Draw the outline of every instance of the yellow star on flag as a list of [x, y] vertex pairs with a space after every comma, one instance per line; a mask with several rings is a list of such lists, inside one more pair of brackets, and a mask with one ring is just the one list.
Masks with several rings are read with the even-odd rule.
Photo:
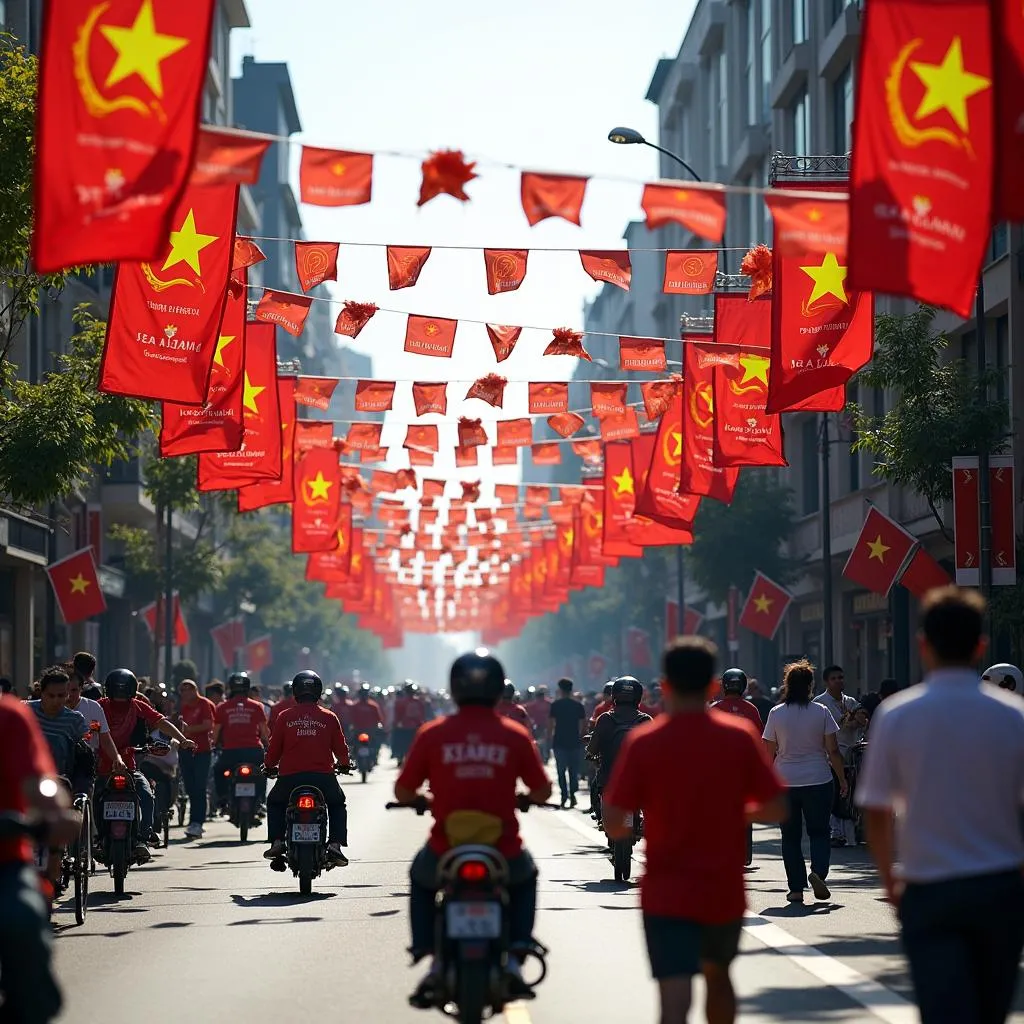
[[620, 497], [626, 494], [635, 494], [634, 481], [632, 475], [628, 466], [623, 468], [622, 472], [617, 476], [613, 476], [612, 479], [615, 486], [615, 497]]
[[166, 270], [181, 262], [185, 262], [195, 273], [201, 277], [199, 254], [207, 246], [218, 240], [218, 236], [200, 233], [196, 229], [194, 211], [190, 208], [180, 228], [170, 233], [170, 243], [171, 249], [161, 269]]
[[755, 355], [741, 355], [738, 362], [745, 373], [740, 381], [741, 385], [753, 380], [761, 380], [767, 387], [770, 362], [769, 358]]
[[769, 614], [773, 599], [765, 594], [762, 594], [755, 597], [754, 600], [755, 609], [757, 613]]
[[91, 584], [91, 581], [87, 579], [80, 573], [75, 577], [70, 579], [71, 589], [71, 594], [85, 594], [88, 588]]
[[868, 544], [870, 551], [869, 559], [877, 559], [884, 564], [884, 553], [890, 550], [890, 546], [885, 545], [882, 541], [880, 533], [873, 542], [869, 541]]
[[572, 529], [570, 528], [563, 533], [563, 540], [566, 545], [571, 545], [573, 541], [574, 533]]
[[969, 133], [967, 101], [970, 97], [990, 87], [992, 81], [979, 75], [966, 71], [963, 64], [962, 42], [960, 37], [954, 37], [940, 65], [935, 65], [919, 62], [911, 62], [909, 66], [925, 86], [926, 91], [915, 114], [917, 121], [944, 108], [964, 133]]
[[836, 255], [832, 253], [826, 253], [820, 266], [803, 266], [799, 268], [813, 280], [814, 286], [806, 306], [811, 306], [819, 299], [827, 295], [832, 295], [845, 304], [849, 301], [843, 285], [847, 275], [847, 267], [839, 265]]
[[812, 208], [807, 214], [809, 222], [816, 223], [820, 221], [823, 217], [822, 211], [816, 208]]
[[227, 336], [221, 335], [218, 340], [213, 362], [222, 367], [226, 367], [223, 358], [223, 350], [235, 340], [237, 336]]
[[267, 390], [265, 386], [259, 387], [252, 385], [247, 372], [244, 372], [243, 404], [244, 408], [256, 414], [261, 413], [256, 402], [257, 397]]
[[131, 27], [101, 25], [100, 31], [117, 52], [117, 58], [108, 75], [105, 84], [106, 89], [136, 73], [140, 76], [155, 96], [162, 99], [164, 92], [160, 65], [163, 60], [189, 45], [190, 39], [162, 34], [156, 31], [152, 0], [144, 0]]
[[316, 477], [306, 482], [309, 489], [310, 498], [328, 500], [329, 496], [329, 492], [333, 482], [325, 478], [322, 471], [318, 471]]

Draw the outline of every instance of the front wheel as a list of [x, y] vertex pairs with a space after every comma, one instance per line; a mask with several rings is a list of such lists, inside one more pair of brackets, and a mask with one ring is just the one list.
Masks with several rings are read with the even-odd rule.
[[306, 896], [311, 895], [313, 878], [318, 874], [316, 867], [316, 855], [313, 844], [302, 844], [297, 851], [297, 872], [299, 879], [300, 894]]
[[613, 864], [616, 881], [624, 882], [629, 881], [631, 873], [632, 842], [628, 840], [619, 840], [613, 844]]
[[456, 999], [458, 1007], [458, 1020], [464, 1024], [481, 1024], [490, 1003], [489, 997], [491, 966], [487, 960], [477, 962], [464, 962], [459, 966], [457, 985]]
[[360, 772], [361, 777], [361, 781], [364, 785], [367, 782], [368, 772], [366, 769], [361, 769]]

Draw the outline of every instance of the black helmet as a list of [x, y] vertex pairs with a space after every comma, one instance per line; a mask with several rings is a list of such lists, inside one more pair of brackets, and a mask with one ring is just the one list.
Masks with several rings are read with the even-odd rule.
[[104, 684], [104, 690], [107, 697], [116, 700], [132, 700], [138, 692], [138, 681], [134, 673], [127, 669], [115, 669], [106, 676]]
[[614, 681], [609, 680], [604, 686], [603, 689], [603, 695], [605, 699], [610, 699], [613, 691]]
[[319, 700], [323, 692], [323, 682], [317, 673], [310, 670], [305, 670], [298, 673], [292, 680], [292, 690], [293, 696], [297, 703], [314, 703]]
[[371, 688], [368, 683], [364, 683], [359, 687], [358, 694], [358, 698], [361, 700], [367, 700], [370, 696], [371, 692]]
[[405, 694], [411, 696], [416, 695], [419, 691], [419, 685], [415, 682], [408, 679], [404, 681], [402, 689]]
[[743, 695], [747, 687], [748, 682], [746, 674], [741, 669], [733, 667], [726, 670], [722, 673], [721, 682], [723, 692], [727, 694], [738, 695]]
[[248, 695], [251, 687], [251, 681], [248, 672], [235, 672], [230, 675], [227, 682], [227, 688], [230, 696], [244, 695]]
[[283, 697], [287, 698], [292, 697], [292, 684], [290, 681], [283, 684], [282, 689]]
[[516, 688], [511, 681], [506, 679], [504, 683], [503, 698], [506, 701], [515, 701], [517, 694]]
[[643, 685], [633, 676], [621, 676], [614, 681], [612, 685], [611, 698], [614, 704], [619, 704], [638, 706], [643, 696]]
[[450, 673], [450, 687], [452, 698], [457, 706], [470, 705], [482, 705], [494, 707], [500, 699], [505, 687], [505, 672], [500, 662], [484, 648], [479, 648], [473, 652], [464, 654], [453, 662]]

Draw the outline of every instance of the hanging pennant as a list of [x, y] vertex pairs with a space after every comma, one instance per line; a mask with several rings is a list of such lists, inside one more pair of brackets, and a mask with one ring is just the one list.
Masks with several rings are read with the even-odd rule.
[[373, 155], [369, 154], [303, 146], [301, 152], [299, 175], [301, 202], [311, 205], [330, 207], [366, 204], [370, 202], [372, 193]]
[[474, 381], [466, 395], [466, 400], [473, 399], [480, 399], [493, 407], [502, 408], [504, 390], [508, 382], [506, 378], [494, 373], [490, 373]]
[[306, 292], [327, 280], [337, 281], [337, 263], [340, 244], [335, 242], [317, 242], [297, 241], [294, 243], [296, 271], [301, 288]]
[[524, 281], [527, 270], [528, 250], [496, 249], [484, 249], [483, 253], [486, 274], [488, 293], [493, 295], [517, 290]]
[[336, 322], [334, 332], [340, 335], [356, 338], [368, 322], [379, 309], [375, 303], [362, 303], [346, 300]]
[[619, 251], [588, 251], [580, 250], [579, 254], [583, 268], [592, 279], [600, 283], [608, 283], [628, 291], [631, 283], [631, 266], [629, 252], [625, 250]]
[[421, 165], [422, 177], [418, 206], [423, 205], [439, 195], [446, 194], [463, 202], [468, 202], [470, 197], [465, 191], [465, 184], [479, 176], [475, 172], [475, 162], [468, 162], [461, 151], [453, 150], [440, 150], [431, 154]]
[[384, 412], [392, 409], [396, 383], [392, 381], [359, 380], [356, 385], [354, 400], [354, 407], [356, 411], [365, 412]]
[[417, 282], [421, 272], [432, 251], [430, 247], [417, 247], [387, 246], [386, 253], [390, 290], [398, 290], [414, 286]]
[[692, 233], [713, 243], [720, 244], [723, 238], [727, 216], [725, 191], [718, 185], [700, 186], [689, 184], [685, 186], [654, 184], [645, 184], [641, 202], [646, 218], [646, 226], [651, 231], [671, 223], [679, 224]]
[[698, 250], [675, 250], [665, 253], [665, 269], [663, 281], [663, 292], [669, 294], [706, 295], [713, 291], [718, 269], [718, 254], [716, 250]]
[[407, 321], [404, 349], [407, 353], [443, 358], [451, 358], [458, 321], [451, 319], [409, 314]]
[[557, 217], [579, 226], [582, 206], [588, 182], [588, 178], [564, 175], [549, 175], [523, 171], [521, 178], [521, 201], [528, 223], [532, 226], [550, 217]]
[[641, 372], [664, 372], [667, 368], [667, 363], [664, 340], [624, 337], [619, 337], [619, 361], [621, 370]]
[[446, 415], [447, 411], [446, 383], [432, 383], [414, 382], [412, 388], [416, 417], [432, 414]]
[[293, 398], [299, 405], [324, 411], [328, 410], [334, 392], [339, 382], [337, 378], [305, 377], [299, 377]]
[[305, 296], [272, 289], [265, 289], [256, 309], [256, 319], [281, 326], [288, 333], [296, 337], [301, 334], [312, 305], [312, 298]]
[[502, 362], [510, 356], [522, 332], [522, 327], [498, 325], [489, 323], [485, 325], [488, 336], [493, 348], [497, 362]]

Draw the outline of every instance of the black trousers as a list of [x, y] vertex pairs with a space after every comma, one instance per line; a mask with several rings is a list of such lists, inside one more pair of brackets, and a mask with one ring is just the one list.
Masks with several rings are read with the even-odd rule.
[[932, 883], [907, 884], [899, 909], [903, 942], [923, 1024], [1003, 1024], [1010, 1011], [1018, 979], [1020, 958], [1024, 947], [1024, 878], [1019, 870]]
[[345, 796], [335, 775], [330, 773], [302, 772], [278, 777], [267, 799], [267, 814], [268, 836], [271, 841], [285, 839], [286, 811], [292, 791], [299, 786], [314, 786], [323, 793], [329, 816], [328, 841], [336, 841], [347, 847], [347, 808]]

